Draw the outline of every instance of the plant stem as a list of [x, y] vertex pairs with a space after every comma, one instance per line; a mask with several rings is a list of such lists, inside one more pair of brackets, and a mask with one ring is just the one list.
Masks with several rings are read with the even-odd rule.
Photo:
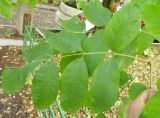
[[153, 83], [152, 78], [152, 63], [150, 63], [152, 62], [148, 63], [150, 71], [150, 77], [149, 88], [151, 88], [153, 84], [151, 83]]
[[[102, 54], [106, 54], [109, 52], [92, 52], [88, 53], [82, 52], [83, 53], [78, 53], [66, 55], [62, 56], [62, 58], [73, 56], [84, 55], [93, 55]], [[129, 55], [118, 53], [112, 53], [112, 55], [119, 56], [126, 57], [139, 60], [144, 62], [148, 62], [146, 63], [150, 62], [143, 59], [137, 57], [131, 56], [133, 55]]]
[[145, 60], [137, 57], [131, 56], [133, 55], [129, 55], [118, 53], [114, 53], [114, 55], [119, 56], [126, 57], [139, 60], [140, 61], [147, 62], [147, 63], [149, 62]]

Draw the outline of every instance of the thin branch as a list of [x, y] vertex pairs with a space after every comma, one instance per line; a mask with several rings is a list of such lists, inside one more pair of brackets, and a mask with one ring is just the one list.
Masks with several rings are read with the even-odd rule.
[[147, 62], [147, 63], [149, 62], [145, 60], [137, 57], [131, 56], [133, 55], [129, 55], [118, 53], [114, 53], [114, 55], [119, 56], [126, 57], [139, 60], [140, 61]]
[[149, 65], [150, 73], [150, 78], [149, 81], [150, 79], [149, 86], [151, 88], [153, 84], [152, 77], [152, 63], [147, 64]]
[[[93, 55], [102, 54], [106, 54], [109, 52], [92, 52], [88, 53], [82, 52], [83, 53], [78, 53], [66, 55], [62, 56], [62, 58], [73, 56], [75, 56], [78, 55], [76, 56], [81, 55]], [[148, 63], [149, 61], [136, 57], [132, 56], [133, 55], [129, 55], [118, 53], [112, 53], [112, 57], [113, 55], [117, 56], [120, 56], [129, 58], [136, 59], [140, 61], [142, 61]]]

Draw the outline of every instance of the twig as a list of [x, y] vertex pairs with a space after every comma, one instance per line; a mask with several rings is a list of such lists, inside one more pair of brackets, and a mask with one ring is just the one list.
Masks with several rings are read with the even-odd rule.
[[121, 56], [131, 58], [136, 59], [140, 61], [147, 62], [147, 63], [149, 62], [145, 60], [137, 57], [131, 56], [133, 55], [129, 55], [118, 53], [114, 53], [114, 55], [119, 56]]

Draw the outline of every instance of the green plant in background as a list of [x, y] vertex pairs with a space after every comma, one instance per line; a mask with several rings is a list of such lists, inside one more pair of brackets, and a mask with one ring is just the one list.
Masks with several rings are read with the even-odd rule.
[[11, 18], [13, 16], [12, 9], [12, 4], [10, 0], [1, 0], [0, 3], [0, 15], [1, 13], [4, 17], [8, 18]]
[[[124, 71], [128, 66], [132, 64], [135, 59], [140, 60], [137, 56], [142, 53], [145, 49], [149, 48], [154, 38], [160, 39], [160, 22], [160, 5], [158, 1], [133, 0], [133, 1], [117, 12], [113, 15], [108, 9], [103, 7], [99, 1], [95, 0], [96, 1], [85, 2], [81, 1], [79, 4], [88, 20], [93, 23], [96, 27], [93, 31], [94, 33], [90, 36], [86, 36], [85, 23], [78, 20], [78, 18], [74, 17], [70, 20], [62, 22], [63, 31], [56, 33], [52, 33], [50, 32], [46, 34], [46, 40], [38, 44], [31, 49], [28, 49], [25, 53], [25, 58], [28, 63], [23, 68], [11, 68], [5, 67], [3, 71], [2, 80], [2, 86], [5, 93], [14, 93], [20, 90], [25, 85], [26, 79], [29, 74], [33, 75], [32, 84], [32, 97], [35, 107], [39, 109], [46, 109], [53, 103], [57, 96], [60, 96], [60, 102], [63, 110], [72, 114], [76, 113], [82, 106], [90, 109], [92, 114], [98, 114], [108, 110], [117, 102], [119, 95], [119, 88], [121, 88], [132, 78]], [[158, 113], [158, 109], [154, 112], [148, 107], [160, 108], [154, 104], [159, 102], [160, 96], [158, 92], [158, 95], [154, 96], [148, 104], [145, 109], [143, 116], [153, 116], [154, 113]], [[144, 85], [136, 83], [131, 86], [129, 93], [131, 100], [132, 100], [142, 91], [146, 89]], [[57, 64], [53, 58], [59, 54], [61, 55], [60, 64]], [[145, 27], [141, 30], [141, 20], [145, 21]]]
[[[5, 18], [10, 19], [13, 17], [13, 10], [18, 6], [22, 4], [28, 4], [33, 6], [31, 7], [35, 7], [35, 5], [40, 1], [38, 0], [18, 0], [14, 2], [11, 0], [0, 0], [0, 14], [5, 17]], [[41, 0], [41, 1], [46, 3], [48, 0]]]

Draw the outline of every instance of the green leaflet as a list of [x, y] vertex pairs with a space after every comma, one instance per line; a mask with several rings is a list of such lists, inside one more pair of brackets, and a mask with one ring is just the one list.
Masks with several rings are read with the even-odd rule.
[[9, 94], [10, 93], [14, 93], [18, 91], [19, 90], [24, 86], [27, 75], [26, 77], [25, 73], [23, 73], [23, 69], [17, 68], [11, 68], [5, 67], [3, 71], [2, 78], [2, 87], [5, 93]]
[[159, 0], [155, 0], [157, 1], [156, 4], [159, 5], [160, 5], [160, 1]]
[[[17, 0], [17, 2], [18, 4], [16, 5], [20, 5], [24, 3], [25, 4], [29, 4], [33, 7], [35, 7], [38, 2], [38, 0]], [[43, 1], [45, 0], [40, 0]]]
[[47, 3], [48, 3], [48, 0], [41, 0], [42, 2]]
[[122, 98], [122, 99], [121, 103], [119, 107], [118, 118], [127, 118], [126, 115], [128, 109], [129, 103], [130, 105], [130, 100], [127, 98]]
[[131, 3], [137, 4], [140, 8], [147, 4], [156, 4], [157, 0], [132, 0]]
[[85, 34], [75, 33], [68, 31], [64, 30], [59, 33], [47, 33], [47, 37], [49, 38], [46, 39], [51, 46], [53, 48], [57, 50], [62, 53], [73, 53], [77, 52], [82, 51], [81, 44], [81, 43], [85, 36]]
[[39, 63], [40, 65], [40, 60], [39, 62], [35, 61], [37, 62], [27, 63], [23, 68], [23, 73], [27, 75], [30, 73], [32, 73], [34, 70], [38, 65]]
[[21, 89], [24, 85], [26, 81], [26, 79], [29, 73], [31, 73], [36, 67], [39, 63], [37, 62], [34, 62], [26, 64], [23, 68], [13, 68], [5, 67], [3, 71], [2, 78], [2, 87], [5, 93], [14, 93]]
[[[72, 55], [74, 56], [65, 57], [61, 59], [60, 64], [60, 71], [63, 72], [63, 71], [67, 66], [69, 64], [74, 60], [81, 57], [81, 55]], [[65, 56], [65, 55], [64, 54], [64, 56]]]
[[160, 97], [160, 92], [157, 93], [149, 99], [149, 100], [146, 104], [144, 109], [140, 117], [141, 118], [160, 118], [160, 113], [159, 115], [160, 111], [160, 106], [159, 108], [160, 104], [160, 101], [159, 103]]
[[134, 40], [138, 33], [140, 29], [140, 12], [137, 6], [129, 4], [117, 12], [110, 21], [107, 26], [105, 30], [105, 41], [107, 46], [114, 51], [122, 51], [124, 49]]
[[147, 31], [150, 32], [151, 32], [151, 34], [159, 40], [160, 38], [160, 27], [159, 29], [160, 25], [160, 21], [159, 23], [160, 19], [160, 5], [145, 5], [144, 7], [143, 5], [142, 12], [142, 18], [143, 18], [146, 25]]
[[86, 66], [83, 58], [79, 58], [71, 62], [65, 69], [62, 74], [61, 85], [61, 89], [60, 94], [61, 92], [61, 97], [60, 99], [62, 107], [65, 111], [70, 113], [74, 113], [80, 109], [84, 104], [85, 100], [86, 102], [88, 91], [88, 75]]
[[57, 65], [53, 62], [48, 62], [46, 63], [40, 67], [40, 69], [36, 72], [32, 82], [32, 89], [31, 87], [32, 95], [32, 99], [35, 106], [37, 108], [42, 110], [47, 108], [53, 103], [57, 96], [60, 85], [59, 84], [59, 80], [58, 80], [59, 78]]
[[160, 78], [157, 79], [157, 84], [156, 85], [159, 91], [160, 89]]
[[106, 116], [102, 113], [101, 113], [97, 115], [96, 118], [106, 118]]
[[76, 16], [73, 17], [73, 18], [69, 20], [65, 20], [61, 22], [63, 28], [66, 30], [77, 32], [85, 32], [85, 22], [78, 20], [80, 19]]
[[[132, 63], [135, 59], [129, 57], [121, 56], [114, 56], [113, 59], [115, 59], [116, 63], [117, 62], [119, 69], [123, 70], [124, 69], [125, 69], [132, 64]], [[136, 56], [137, 52], [137, 42], [136, 41], [138, 40], [134, 39], [134, 41], [122, 51], [118, 52], [118, 53], [126, 55], [135, 56]]]
[[142, 31], [142, 33], [141, 31], [137, 37], [137, 44], [138, 50], [138, 54], [142, 54], [147, 48], [149, 48], [154, 40], [154, 37], [153, 36]]
[[[102, 29], [101, 31], [97, 31], [95, 34], [94, 33], [92, 37], [85, 40], [82, 47], [85, 53], [100, 52], [107, 52], [108, 50], [108, 49], [105, 44], [104, 41], [104, 32]], [[103, 54], [97, 54], [87, 55], [84, 57], [88, 70], [89, 75], [91, 76], [99, 63], [103, 61], [104, 61], [104, 59], [106, 55], [105, 53]]]
[[32, 7], [35, 7], [38, 2], [38, 0], [29, 0], [28, 4], [29, 3]]
[[11, 2], [8, 0], [0, 0], [0, 14], [5, 17], [5, 18], [10, 19], [13, 17], [13, 11]]
[[92, 0], [88, 2], [80, 1], [80, 8], [81, 6], [84, 14], [90, 22], [97, 26], [105, 26], [111, 18], [111, 11], [110, 13], [109, 9], [103, 7], [101, 3], [100, 4], [99, 0]]
[[131, 99], [132, 100], [136, 99], [137, 96], [142, 92], [147, 89], [146, 86], [140, 83], [134, 83], [130, 86], [129, 91], [129, 95]]
[[124, 85], [131, 79], [131, 75], [124, 71], [121, 71], [120, 74], [120, 84], [119, 82], [120, 87]]
[[120, 76], [119, 72], [118, 67], [115, 61], [111, 60], [110, 60], [106, 62], [105, 62], [98, 66], [94, 73], [93, 78], [93, 80], [91, 82], [91, 99], [90, 108], [93, 113], [100, 113], [104, 111], [107, 111], [117, 100], [118, 96], [119, 82]]
[[28, 62], [29, 61], [40, 61], [48, 58], [53, 56], [53, 52], [48, 43], [44, 42], [40, 43], [32, 48], [33, 49], [28, 49], [25, 53], [24, 51], [24, 55]]

